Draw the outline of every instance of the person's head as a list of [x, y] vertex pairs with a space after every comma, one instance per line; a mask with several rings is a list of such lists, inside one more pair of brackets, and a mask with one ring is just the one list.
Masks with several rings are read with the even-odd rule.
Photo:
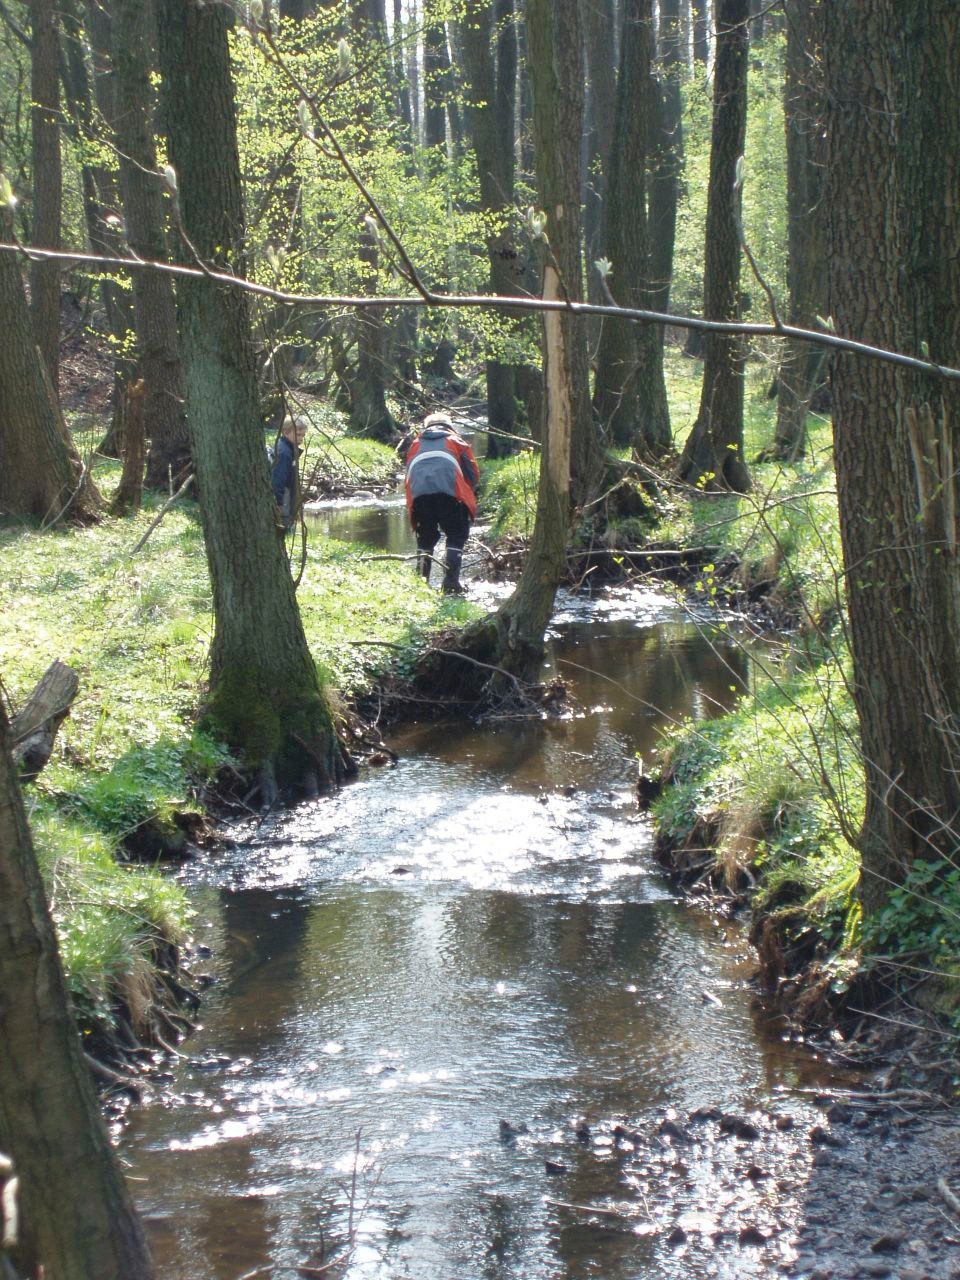
[[301, 445], [306, 437], [309, 427], [309, 422], [304, 416], [288, 415], [284, 417], [281, 429], [282, 434], [294, 444]]
[[423, 430], [432, 429], [441, 429], [451, 432], [455, 430], [452, 420], [448, 412], [444, 411], [437, 411], [429, 414], [424, 418], [423, 425]]

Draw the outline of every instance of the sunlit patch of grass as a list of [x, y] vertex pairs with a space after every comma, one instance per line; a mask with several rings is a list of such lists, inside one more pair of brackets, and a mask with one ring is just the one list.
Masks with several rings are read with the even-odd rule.
[[113, 857], [113, 840], [84, 823], [66, 819], [49, 798], [30, 793], [29, 813], [32, 831], [70, 989], [86, 1008], [107, 1017], [112, 998], [140, 964], [147, 962], [158, 942], [182, 942], [191, 915], [185, 895], [176, 883], [155, 871], [121, 866]]
[[492, 520], [491, 536], [495, 538], [510, 537], [529, 537], [532, 533], [536, 509], [539, 468], [539, 451], [530, 449], [500, 460], [486, 461], [482, 464], [482, 478], [479, 517]]
[[842, 927], [851, 903], [851, 876], [855, 882], [860, 862], [851, 837], [858, 830], [864, 808], [864, 787], [855, 716], [840, 661], [826, 661], [815, 670], [799, 669], [771, 679], [758, 676], [756, 688], [730, 713], [712, 721], [691, 723], [666, 732], [662, 754], [672, 783], [652, 808], [661, 837], [679, 847], [697, 841], [698, 832], [710, 831], [718, 872], [735, 888], [739, 872], [746, 871], [754, 884], [753, 905], [765, 911], [789, 905], [801, 907], [827, 932]]

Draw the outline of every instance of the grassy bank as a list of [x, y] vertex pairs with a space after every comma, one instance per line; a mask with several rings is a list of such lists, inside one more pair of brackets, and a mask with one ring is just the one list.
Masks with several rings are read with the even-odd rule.
[[[205, 790], [233, 762], [221, 745], [194, 727], [202, 703], [212, 625], [210, 588], [198, 515], [195, 504], [183, 501], [168, 513], [140, 550], [136, 549], [162, 502], [151, 496], [139, 516], [120, 520], [106, 518], [96, 527], [42, 532], [24, 525], [0, 527], [0, 666], [8, 702], [15, 710], [56, 657], [78, 671], [81, 687], [47, 766], [25, 795], [74, 998], [87, 1031], [97, 1037], [119, 1009], [135, 1007], [147, 973], [189, 934], [187, 902], [168, 878], [131, 860], [179, 851], [189, 841], [202, 839]], [[414, 648], [423, 634], [470, 607], [429, 590], [404, 562], [372, 558], [368, 550], [311, 534], [298, 594], [310, 647], [330, 684], [346, 702], [398, 653], [391, 646]], [[306, 461], [319, 454], [337, 483], [381, 485], [396, 473], [396, 456], [384, 446], [316, 436]], [[108, 495], [118, 479], [117, 464], [92, 457], [97, 480]], [[79, 441], [89, 457], [97, 423], [90, 438]]]

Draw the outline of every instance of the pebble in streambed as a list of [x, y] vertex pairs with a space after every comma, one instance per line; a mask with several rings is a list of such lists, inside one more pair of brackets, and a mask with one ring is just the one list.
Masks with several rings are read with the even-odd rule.
[[688, 1276], [782, 1276], [787, 1280], [861, 1280], [889, 1277], [893, 1280], [960, 1280], [960, 1216], [950, 1210], [950, 1188], [960, 1192], [960, 1117], [948, 1111], [910, 1114], [855, 1106], [831, 1106], [821, 1121], [799, 1120], [785, 1110], [760, 1110], [741, 1115], [710, 1106], [682, 1115], [670, 1109], [654, 1122], [632, 1123], [628, 1117], [573, 1121], [566, 1150], [554, 1146], [543, 1166], [554, 1182], [586, 1149], [598, 1160], [618, 1162], [621, 1193], [616, 1205], [553, 1202], [558, 1213], [573, 1212], [585, 1223], [594, 1211], [598, 1225], [608, 1225], [614, 1211], [626, 1229], [655, 1236]]

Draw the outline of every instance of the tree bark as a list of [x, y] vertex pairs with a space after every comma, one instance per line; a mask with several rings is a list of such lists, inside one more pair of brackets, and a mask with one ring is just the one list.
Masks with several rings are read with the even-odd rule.
[[32, 1276], [40, 1266], [51, 1280], [150, 1280], [154, 1273], [133, 1204], [106, 1131], [81, 1048], [60, 965], [54, 930], [37, 866], [10, 748], [10, 733], [4, 707], [0, 701], [0, 992], [0, 1043], [0, 1149], [12, 1157], [21, 1181], [22, 1242], [14, 1255], [15, 1265]]
[[[34, 519], [47, 524], [63, 519], [86, 521], [95, 519], [101, 505], [99, 493], [86, 472], [67, 431], [37, 347], [17, 258], [11, 254], [0, 254], [0, 313], [4, 318], [4, 339], [0, 346], [0, 470], [0, 510], [4, 515]], [[0, 232], [7, 241], [12, 234], [10, 214], [0, 214]]]
[[[215, 628], [212, 645], [208, 716], [216, 729], [262, 771], [266, 799], [271, 799], [270, 770], [276, 770], [281, 783], [327, 786], [340, 782], [348, 765], [304, 633], [277, 523], [260, 418], [246, 294], [203, 280], [182, 280], [179, 290], [188, 413], [214, 603]], [[170, 159], [179, 179], [179, 212], [186, 233], [203, 260], [220, 269], [244, 273], [244, 226], [234, 98], [229, 63], [226, 9], [196, 0], [168, 0], [160, 9], [159, 42]]]
[[[823, 104], [819, 79], [822, 53], [819, 27], [824, 9], [815, 0], [798, 0], [791, 8], [787, 34], [784, 92], [787, 168], [788, 265], [788, 323], [799, 327], [813, 328], [818, 314], [826, 312], [827, 260], [823, 251], [822, 134], [819, 127]], [[784, 344], [778, 380], [778, 401], [773, 456], [789, 462], [805, 453], [806, 421], [811, 399], [823, 376], [823, 350], [791, 340]]]
[[[514, 295], [524, 290], [525, 268], [516, 242], [511, 219], [514, 189], [513, 121], [516, 62], [516, 37], [510, 0], [471, 0], [460, 23], [460, 41], [468, 85], [467, 122], [476, 157], [482, 208], [488, 219], [487, 250], [490, 262], [490, 289], [493, 294]], [[514, 364], [489, 358], [486, 365], [488, 436], [487, 457], [504, 457], [513, 451], [513, 443], [497, 433], [515, 433], [516, 380]], [[500, 321], [508, 330], [514, 322], [504, 315]]]
[[21, 709], [13, 718], [10, 725], [12, 759], [17, 768], [21, 781], [31, 781], [37, 777], [48, 761], [61, 723], [69, 713], [79, 687], [79, 677], [73, 669], [59, 660], [54, 660]]
[[[564, 566], [570, 517], [571, 483], [578, 413], [590, 414], [586, 401], [585, 360], [582, 331], [563, 312], [543, 313], [543, 354], [545, 397], [545, 427], [542, 438], [537, 513], [530, 547], [517, 588], [495, 616], [496, 662], [515, 677], [529, 681], [537, 679], [543, 654], [543, 638]], [[548, 213], [549, 255], [544, 275], [544, 297], [566, 297], [579, 282], [579, 167], [582, 108], [581, 49], [578, 0], [527, 0], [527, 34], [533, 98], [534, 141], [538, 158], [538, 191], [542, 208]]]
[[[651, 303], [653, 310], [669, 312], [681, 174], [683, 170], [683, 143], [681, 77], [685, 67], [679, 0], [660, 0], [660, 14], [658, 71], [654, 89], [652, 163], [650, 182], [649, 213], [651, 268]], [[657, 327], [661, 347], [664, 342], [664, 326]]]
[[[739, 227], [741, 192], [736, 177], [737, 164], [744, 151], [747, 102], [747, 34], [748, 0], [718, 0], [712, 139], [705, 248], [704, 313], [707, 320], [740, 320], [740, 240]], [[701, 400], [697, 420], [685, 445], [679, 471], [681, 479], [713, 489], [747, 490], [751, 482], [743, 454], [743, 341], [739, 336], [713, 333], [707, 335]]]
[[[128, 244], [138, 254], [148, 260], [167, 261], [168, 254], [154, 131], [154, 91], [151, 83], [152, 61], [149, 51], [154, 42], [153, 5], [139, 0], [113, 0], [113, 58], [116, 104], [115, 132], [120, 158], [120, 183]], [[158, 273], [136, 272], [132, 281], [140, 374], [145, 384], [144, 431], [149, 442], [145, 483], [156, 490], [178, 485], [192, 467], [184, 401], [184, 388], [174, 291], [170, 279]]]
[[[618, 160], [611, 172], [606, 206], [604, 256], [613, 261], [612, 292], [622, 306], [647, 309], [651, 302], [649, 282], [650, 262], [646, 207], [646, 179], [652, 52], [652, 6], [649, 0], [624, 0], [621, 66], [617, 86], [617, 109], [612, 151]], [[616, 445], [634, 445], [645, 457], [663, 457], [672, 444], [659, 332], [652, 326], [607, 318], [603, 324], [596, 362], [594, 408], [602, 426]]]
[[[867, 782], [866, 812], [860, 838], [864, 910], [874, 914], [919, 857], [954, 866], [960, 810], [957, 669], [957, 506], [958, 394], [955, 389], [898, 372], [888, 364], [840, 355], [834, 368], [834, 441], [856, 701]], [[957, 310], [960, 299], [955, 192], [960, 17], [952, 3], [893, 0], [834, 0], [824, 15], [828, 238], [826, 248], [831, 267], [829, 307], [839, 329], [872, 344], [919, 353], [926, 342], [933, 360], [960, 358]]]
[[[59, 124], [59, 27], [58, 10], [53, 0], [30, 0], [31, 28], [31, 114], [33, 197], [32, 238], [37, 247], [60, 249], [62, 182]], [[35, 336], [55, 395], [59, 398], [60, 293], [60, 267], [58, 262], [37, 260], [30, 265], [31, 311]]]

